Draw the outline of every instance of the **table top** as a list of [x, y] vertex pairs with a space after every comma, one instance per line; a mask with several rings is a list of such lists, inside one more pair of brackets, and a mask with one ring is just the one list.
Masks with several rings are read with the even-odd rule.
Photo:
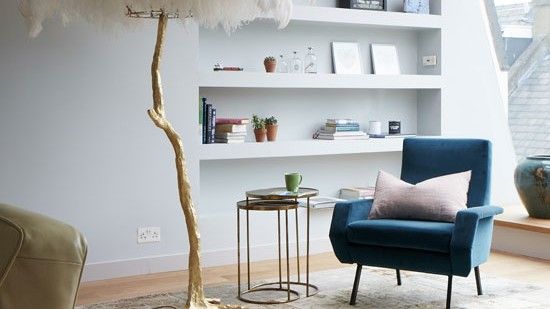
[[238, 201], [237, 204], [238, 208], [242, 210], [270, 211], [285, 210], [290, 210], [298, 208], [298, 202], [291, 200], [254, 200], [246, 201], [248, 200]]
[[317, 189], [309, 188], [299, 188], [297, 192], [293, 192], [287, 191], [285, 187], [276, 187], [274, 188], [270, 188], [248, 191], [246, 193], [246, 198], [257, 198], [267, 200], [281, 200], [296, 199], [307, 198], [319, 195], [319, 192]]

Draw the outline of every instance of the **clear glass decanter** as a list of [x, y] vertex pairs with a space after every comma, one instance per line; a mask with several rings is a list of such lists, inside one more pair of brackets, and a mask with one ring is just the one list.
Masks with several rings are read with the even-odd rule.
[[304, 62], [304, 71], [305, 73], [316, 74], [317, 72], [317, 57], [313, 51], [313, 47], [308, 47], [308, 52], [305, 57]]
[[303, 73], [303, 61], [299, 58], [297, 50], [293, 52], [294, 55], [290, 63], [289, 73]]
[[288, 68], [288, 64], [284, 58], [284, 56], [282, 55], [279, 56], [278, 68], [278, 72], [281, 73], [287, 73], [289, 72]]

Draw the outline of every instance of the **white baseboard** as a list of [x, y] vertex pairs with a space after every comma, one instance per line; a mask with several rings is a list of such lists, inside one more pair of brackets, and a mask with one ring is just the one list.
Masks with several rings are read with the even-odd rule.
[[[84, 271], [83, 278], [84, 282], [140, 275], [163, 272], [187, 270], [188, 256], [187, 252], [167, 255], [151, 256], [133, 259], [118, 260], [86, 264]], [[233, 265], [237, 263], [237, 247], [228, 249], [208, 251], [202, 252], [202, 267], [209, 267], [227, 265]], [[251, 261], [257, 261], [277, 259], [277, 244], [269, 244], [267, 245], [256, 246], [251, 248]], [[310, 240], [310, 254], [317, 254], [327, 252], [332, 252], [332, 247], [328, 238]], [[296, 256], [296, 249], [295, 243], [289, 243], [291, 256]], [[305, 255], [305, 242], [300, 242], [300, 249], [301, 255]], [[241, 248], [241, 262], [245, 262], [245, 248]]]
[[550, 246], [547, 245], [550, 241], [550, 234], [546, 234], [499, 226], [494, 226], [493, 243], [492, 248], [500, 251], [526, 256], [550, 260]]

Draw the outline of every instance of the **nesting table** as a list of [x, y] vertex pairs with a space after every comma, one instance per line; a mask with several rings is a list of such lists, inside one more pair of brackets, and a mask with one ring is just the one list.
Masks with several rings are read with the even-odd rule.
[[[237, 225], [238, 271], [238, 299], [245, 302], [257, 304], [280, 304], [295, 301], [302, 296], [295, 288], [300, 286], [305, 288], [305, 297], [313, 296], [318, 293], [318, 288], [309, 282], [309, 272], [310, 198], [318, 195], [318, 190], [311, 188], [301, 188], [296, 192], [290, 192], [283, 188], [269, 188], [246, 192], [246, 200], [237, 202]], [[278, 255], [278, 281], [259, 284], [251, 287], [250, 266], [250, 212], [265, 211], [276, 212], [277, 217]], [[300, 261], [300, 241], [298, 211], [300, 199], [306, 199], [306, 209], [307, 213], [306, 226], [306, 261], [305, 282], [301, 280]], [[297, 281], [291, 281], [290, 277], [289, 218], [288, 211], [295, 211]], [[241, 273], [241, 214], [244, 210], [246, 214], [246, 288], [242, 290]], [[253, 299], [249, 297], [255, 292], [287, 292], [281, 299]], [[283, 259], [281, 247], [281, 212], [284, 216], [285, 238], [285, 246], [286, 278], [283, 280]]]

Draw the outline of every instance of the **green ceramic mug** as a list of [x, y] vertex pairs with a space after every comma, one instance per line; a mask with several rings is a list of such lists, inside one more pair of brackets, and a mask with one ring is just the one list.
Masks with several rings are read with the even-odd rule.
[[292, 192], [297, 192], [299, 188], [302, 181], [302, 177], [303, 176], [298, 173], [286, 173], [285, 176], [286, 190]]

